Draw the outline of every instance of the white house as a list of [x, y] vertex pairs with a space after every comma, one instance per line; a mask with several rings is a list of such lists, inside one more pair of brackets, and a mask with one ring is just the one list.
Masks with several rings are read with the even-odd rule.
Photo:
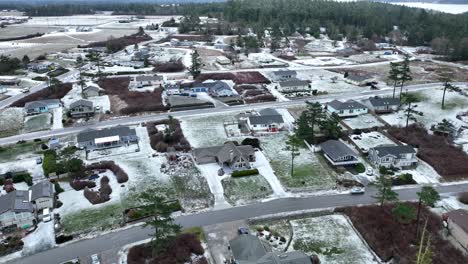
[[397, 98], [386, 97], [384, 98], [376, 96], [375, 97], [371, 97], [368, 101], [368, 105], [372, 111], [373, 110], [376, 113], [387, 113], [397, 111], [400, 106], [400, 100]]
[[368, 158], [375, 166], [380, 167], [384, 167], [388, 168], [392, 167], [399, 168], [405, 168], [417, 165], [418, 161], [416, 156], [416, 152], [414, 148], [408, 145], [383, 145], [369, 149], [369, 154]]
[[290, 93], [305, 92], [309, 92], [311, 89], [310, 83], [306, 81], [295, 79], [279, 82], [278, 86], [277, 87], [278, 91], [282, 92], [283, 93]]
[[341, 102], [337, 100], [334, 100], [326, 104], [326, 108], [328, 112], [328, 113], [332, 114], [334, 113], [338, 115], [340, 117], [349, 117], [356, 116], [364, 114], [367, 114], [369, 110], [367, 107], [360, 103], [354, 100], [349, 100], [345, 102]]
[[274, 71], [271, 73], [271, 77], [274, 82], [279, 82], [292, 80], [297, 78], [297, 72], [292, 70], [277, 70], [279, 71]]
[[252, 115], [247, 118], [247, 123], [251, 131], [258, 132], [262, 131], [267, 132], [277, 132], [284, 128], [284, 121], [282, 116], [276, 110], [269, 108], [259, 111], [259, 115]]

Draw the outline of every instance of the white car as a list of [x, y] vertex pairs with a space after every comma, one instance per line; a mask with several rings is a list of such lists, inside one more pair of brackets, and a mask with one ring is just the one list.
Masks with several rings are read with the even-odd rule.
[[28, 88], [22, 88], [21, 91], [23, 93], [29, 93], [30, 91], [30, 89]]
[[365, 188], [363, 187], [353, 187], [350, 192], [350, 194], [354, 195], [357, 194], [364, 194], [365, 192]]
[[371, 176], [374, 174], [373, 168], [369, 168], [371, 167], [367, 168], [366, 173], [366, 175]]
[[44, 210], [43, 208], [43, 219], [42, 217], [43, 222], [48, 222], [52, 220], [52, 217], [50, 213], [50, 209], [49, 208], [45, 208]]
[[100, 264], [100, 260], [99, 259], [98, 254], [95, 254], [91, 256], [92, 264]]

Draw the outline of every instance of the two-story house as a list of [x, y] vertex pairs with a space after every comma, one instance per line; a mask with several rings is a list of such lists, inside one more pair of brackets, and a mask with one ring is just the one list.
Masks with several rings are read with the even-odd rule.
[[375, 166], [380, 167], [384, 167], [388, 168], [392, 167], [399, 168], [405, 168], [417, 165], [418, 161], [416, 156], [416, 152], [414, 148], [408, 145], [383, 145], [369, 149], [369, 154], [368, 158]]
[[37, 210], [40, 210], [46, 208], [54, 208], [55, 196], [55, 191], [54, 186], [51, 182], [47, 181], [43, 181], [32, 186], [30, 190], [31, 194], [30, 198], [31, 200], [35, 205]]
[[30, 201], [29, 195], [29, 191], [20, 190], [16, 190], [0, 197], [0, 229], [7, 228], [5, 227], [21, 228], [25, 229], [35, 225], [37, 222], [36, 216], [36, 212], [33, 205]]
[[197, 164], [203, 164], [216, 163], [222, 167], [227, 167], [233, 170], [242, 170], [251, 168], [251, 162], [255, 162], [255, 151], [252, 146], [248, 145], [236, 146], [231, 141], [221, 146], [218, 146], [194, 149], [192, 152], [194, 158]]
[[79, 100], [74, 102], [70, 104], [69, 110], [70, 116], [74, 118], [89, 117], [94, 115], [95, 113], [93, 102], [86, 100], [81, 99]]
[[53, 109], [60, 107], [61, 107], [61, 103], [60, 100], [56, 99], [50, 99], [48, 100], [34, 101], [26, 103], [24, 106], [24, 108], [26, 115], [33, 115], [37, 114], [46, 113]]

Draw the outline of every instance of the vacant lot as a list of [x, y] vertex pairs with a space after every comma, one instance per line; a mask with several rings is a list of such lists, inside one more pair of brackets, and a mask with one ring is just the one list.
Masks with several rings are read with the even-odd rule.
[[52, 117], [50, 113], [45, 113], [37, 115], [31, 116], [25, 118], [24, 127], [24, 132], [28, 133], [31, 132], [39, 131], [48, 129], [51, 127]]
[[198, 82], [203, 82], [207, 80], [231, 80], [235, 82], [237, 84], [260, 84], [262, 83], [269, 84], [270, 82], [267, 78], [260, 73], [255, 71], [251, 71], [253, 72], [248, 72], [226, 73], [215, 73], [201, 74], [197, 79]]
[[28, 102], [40, 100], [53, 99], [60, 99], [64, 97], [72, 88], [72, 84], [70, 83], [65, 83], [56, 88], [46, 88], [34, 93], [27, 96], [19, 100], [12, 104], [13, 107], [24, 107], [24, 105]]
[[[392, 259], [399, 259], [398, 263], [405, 264], [413, 263], [418, 249], [413, 243], [415, 238], [416, 223], [402, 224], [396, 221], [391, 212], [393, 205], [387, 205], [382, 208], [373, 204], [372, 206], [350, 207], [338, 210], [349, 216], [353, 224], [365, 239], [369, 245], [379, 256], [382, 260], [386, 262]], [[443, 239], [440, 235], [442, 228], [442, 220], [436, 215], [424, 208], [421, 213], [421, 219], [428, 219], [427, 228], [430, 234], [430, 240], [432, 255], [432, 263], [443, 264], [461, 264], [468, 263], [468, 257], [464, 256], [462, 252], [453, 247], [451, 243]]]
[[250, 176], [235, 178], [230, 177], [222, 180], [222, 184], [224, 189], [224, 194], [230, 204], [234, 205], [238, 205], [250, 203], [260, 201], [273, 193], [272, 189], [264, 177], [260, 175], [254, 175]]

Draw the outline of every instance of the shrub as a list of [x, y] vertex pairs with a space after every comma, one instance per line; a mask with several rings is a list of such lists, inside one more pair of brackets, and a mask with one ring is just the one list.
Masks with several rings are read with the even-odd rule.
[[258, 169], [249, 169], [251, 170], [234, 171], [232, 172], [231, 177], [241, 177], [253, 175], [259, 174], [259, 173]]
[[55, 204], [55, 208], [60, 208], [63, 204], [60, 200], [56, 200]]
[[185, 67], [180, 58], [179, 60], [177, 60], [166, 62], [158, 62], [154, 67], [153, 71], [156, 72], [162, 72], [167, 73], [176, 72], [180, 72], [186, 69], [185, 68]]
[[264, 230], [265, 229], [261, 226], [260, 226], [256, 228], [256, 231], [259, 232], [263, 232]]
[[86, 167], [86, 170], [109, 170], [113, 172], [116, 177], [118, 183], [124, 183], [128, 181], [128, 175], [122, 168], [117, 165], [116, 165], [114, 161], [102, 161], [100, 162], [91, 164]]
[[0, 177], [0, 186], [3, 186], [5, 181], [5, 178], [4, 177]]
[[465, 192], [461, 193], [458, 197], [458, 199], [461, 203], [466, 204], [468, 205], [468, 192]]
[[270, 228], [267, 226], [265, 226], [263, 227], [265, 231], [270, 232]]
[[59, 194], [65, 191], [64, 190], [60, 185], [59, 182], [54, 182], [54, 187], [56, 194]]
[[365, 166], [361, 163], [357, 163], [359, 164], [356, 164], [355, 168], [358, 173], [364, 173], [365, 171]]
[[394, 172], [391, 170], [385, 167], [381, 166], [379, 169], [379, 173], [383, 175], [394, 175]]
[[260, 149], [260, 140], [257, 138], [246, 138], [240, 143], [243, 145], [251, 145], [252, 147]]
[[[97, 192], [92, 190], [88, 188], [85, 188], [83, 193], [85, 197], [88, 201], [94, 205], [97, 204], [103, 203], [109, 201], [110, 199], [109, 195], [107, 195], [101, 192]], [[102, 189], [104, 186], [101, 187], [101, 188]]]
[[30, 94], [23, 98], [15, 102], [10, 106], [14, 107], [24, 107], [24, 105], [28, 102], [39, 100], [54, 99], [60, 99], [64, 97], [72, 88], [72, 84], [70, 83], [66, 83], [61, 85], [61, 86], [54, 90], [50, 89], [43, 89], [37, 92]]
[[56, 153], [54, 150], [47, 150], [44, 152], [44, 156], [42, 166], [44, 173], [47, 176], [52, 173], [57, 172], [57, 168]]
[[72, 240], [73, 238], [73, 236], [69, 235], [61, 235], [56, 237], [56, 242], [57, 244], [61, 244]]
[[71, 187], [75, 190], [77, 191], [85, 189], [86, 187], [88, 188], [92, 188], [96, 187], [96, 183], [92, 181], [87, 181], [75, 179], [71, 182], [70, 183]]
[[392, 178], [392, 185], [398, 186], [401, 185], [413, 184], [417, 184], [417, 183], [413, 178], [412, 174], [406, 173], [404, 174], [399, 175], [395, 178]]
[[26, 182], [28, 186], [32, 186], [33, 184], [32, 178], [30, 174], [28, 173], [20, 173], [22, 174], [17, 174], [13, 175], [12, 179], [14, 184], [15, 183]]

